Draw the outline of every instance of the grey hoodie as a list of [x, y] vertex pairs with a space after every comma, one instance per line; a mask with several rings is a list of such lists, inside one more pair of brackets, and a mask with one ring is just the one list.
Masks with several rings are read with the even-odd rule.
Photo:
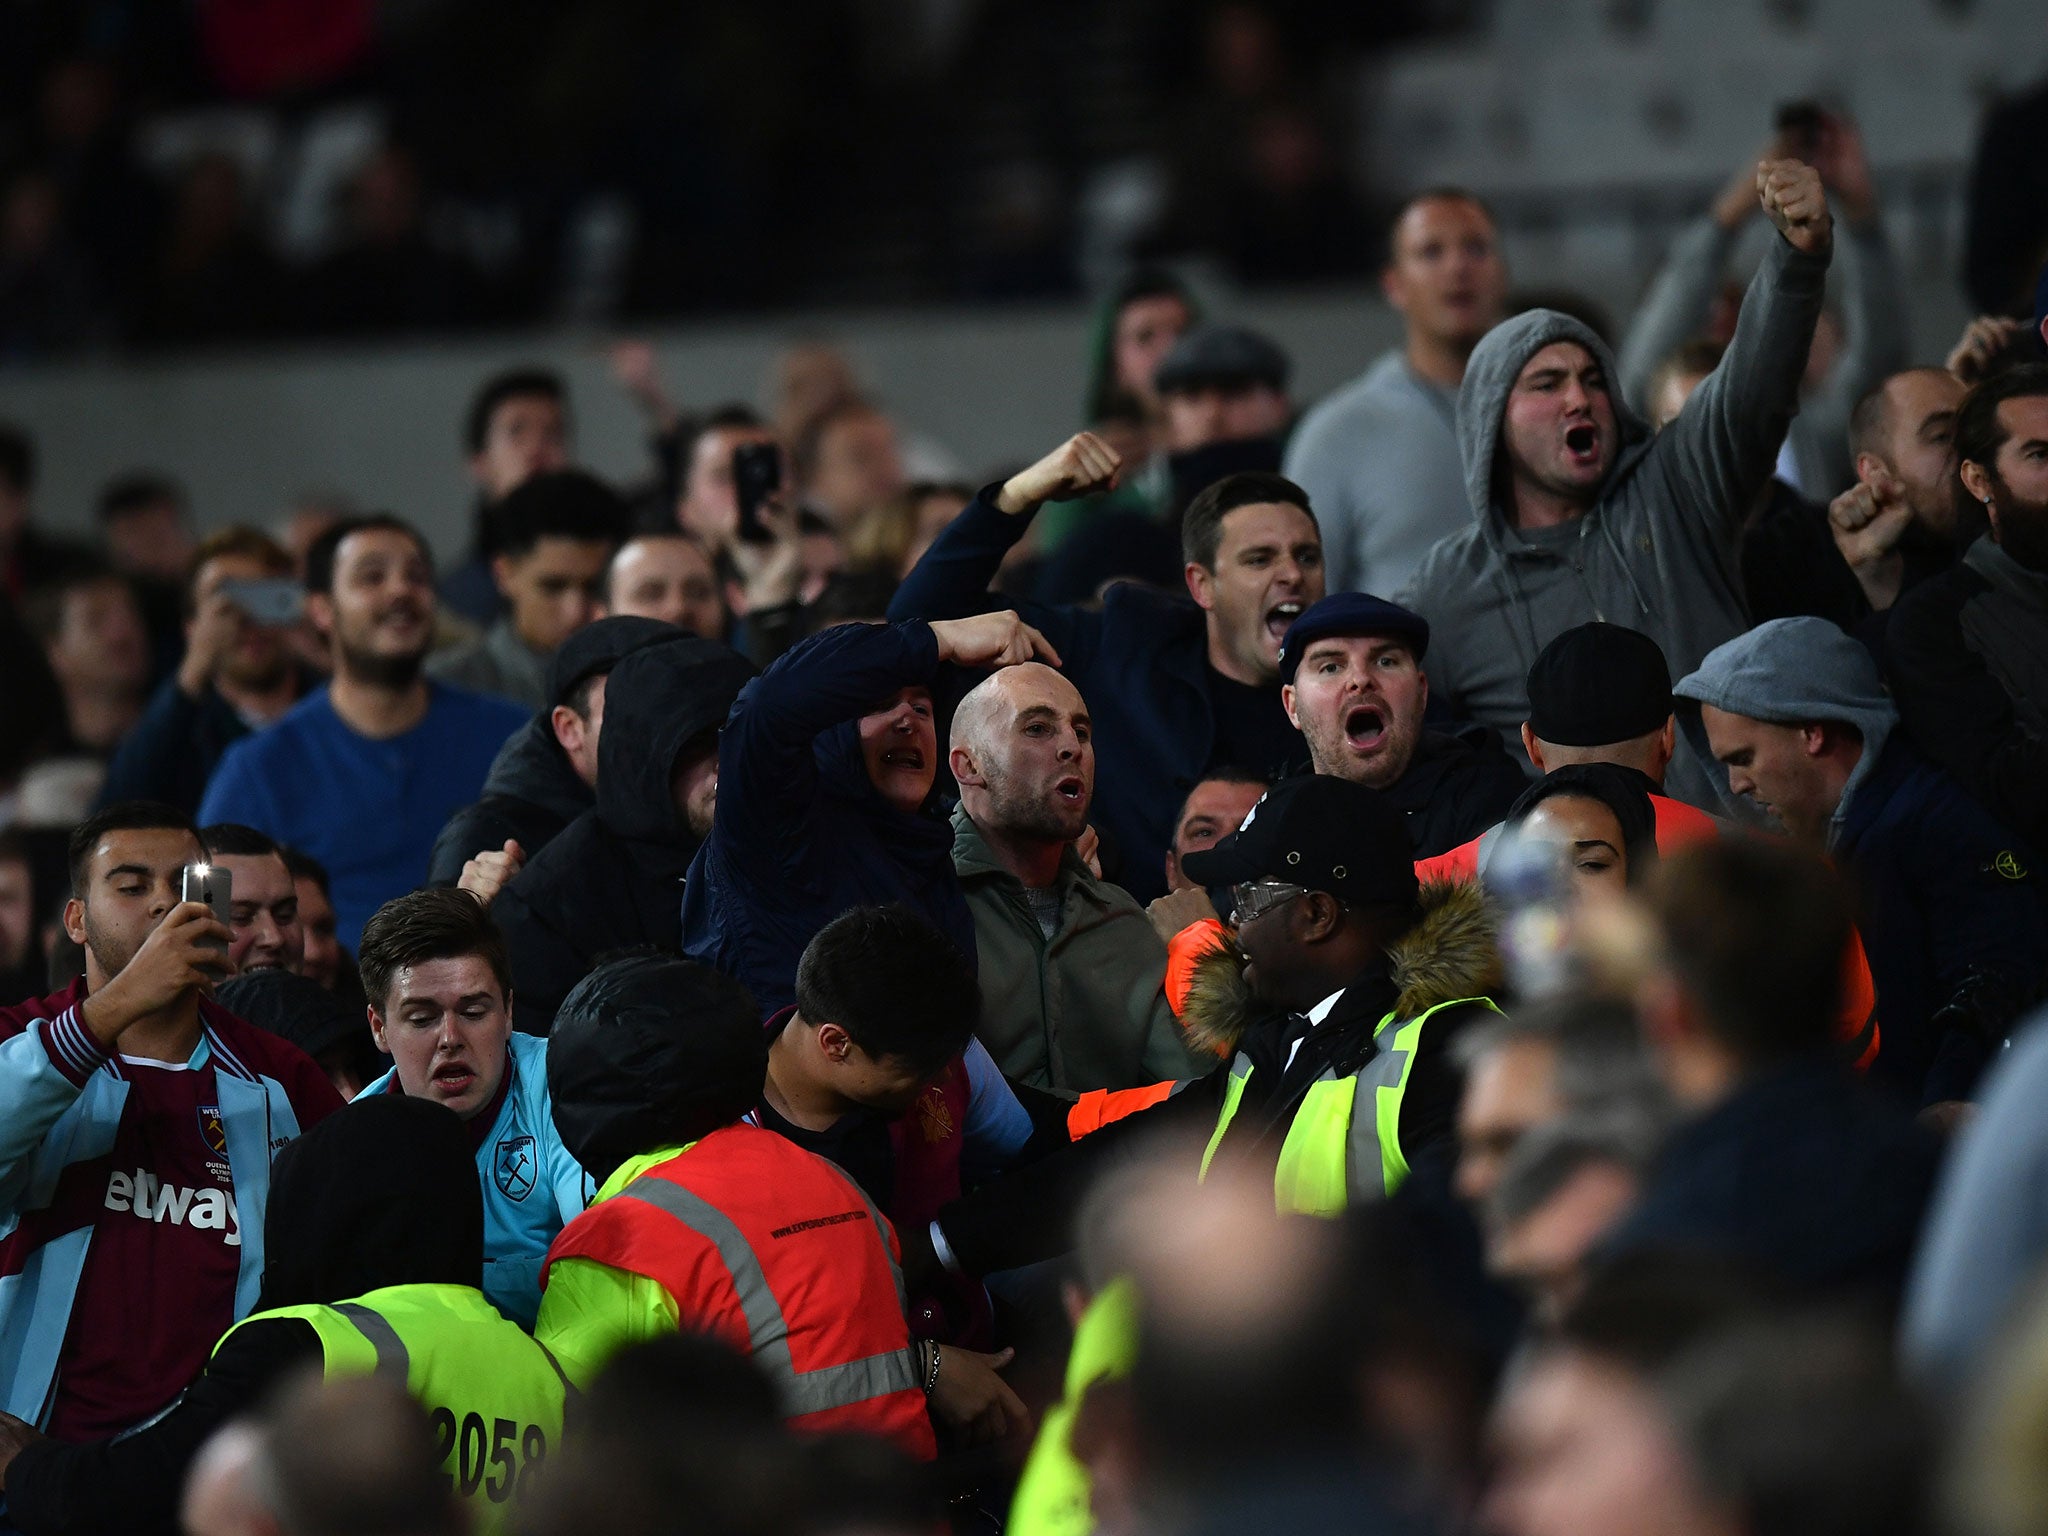
[[[1596, 619], [1625, 624], [1656, 639], [1675, 671], [1691, 670], [1717, 644], [1741, 632], [1748, 624], [1736, 553], [1743, 518], [1769, 475], [1797, 402], [1799, 383], [1824, 291], [1827, 256], [1804, 256], [1780, 237], [1773, 240], [1748, 291], [1734, 338], [1722, 362], [1675, 421], [1657, 436], [1623, 399], [1614, 355], [1587, 327], [1557, 311], [1533, 310], [1495, 327], [1475, 349], [1460, 390], [1458, 424], [1463, 472], [1473, 525], [1437, 543], [1397, 600], [1423, 614], [1431, 624], [1430, 680], [1458, 714], [1491, 725], [1519, 752], [1518, 728], [1528, 715], [1527, 672], [1541, 648], [1562, 631]], [[1508, 392], [1531, 355], [1561, 339], [1584, 345], [1605, 371], [1622, 443], [1595, 505], [1580, 519], [1553, 529], [1517, 531], [1495, 497], [1495, 464]], [[1675, 777], [1671, 793], [1716, 809], [1708, 779], [1697, 770]]]
[[1848, 722], [1862, 734], [1863, 752], [1846, 783], [1828, 827], [1827, 845], [1834, 847], [1858, 789], [1876, 763], [1899, 718], [1869, 650], [1830, 621], [1804, 615], [1770, 621], [1714, 649], [1696, 670], [1675, 685], [1674, 694], [1752, 719], [1781, 724]]

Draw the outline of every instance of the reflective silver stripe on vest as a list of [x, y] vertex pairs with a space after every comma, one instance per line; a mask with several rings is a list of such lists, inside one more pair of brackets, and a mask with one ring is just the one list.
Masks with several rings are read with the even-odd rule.
[[[686, 1188], [662, 1178], [641, 1176], [612, 1198], [631, 1199], [662, 1211], [712, 1242], [731, 1275], [748, 1329], [752, 1357], [775, 1382], [782, 1397], [786, 1416], [797, 1416], [855, 1404], [895, 1392], [922, 1389], [907, 1348], [802, 1372], [795, 1371], [789, 1344], [789, 1327], [751, 1245], [727, 1215]], [[899, 1267], [890, 1262], [900, 1313], [905, 1293]], [[880, 1231], [881, 1216], [862, 1194], [863, 1204]]]
[[1396, 1049], [1393, 1043], [1400, 1029], [1410, 1021], [1399, 1017], [1385, 1022], [1375, 1033], [1376, 1053], [1355, 1075], [1357, 1081], [1347, 1141], [1347, 1185], [1352, 1202], [1384, 1198], [1387, 1194], [1384, 1156], [1379, 1137], [1377, 1092], [1380, 1087], [1398, 1088], [1410, 1052]]
[[375, 1374], [391, 1378], [403, 1387], [409, 1373], [409, 1352], [390, 1322], [379, 1313], [358, 1303], [349, 1302], [335, 1305], [333, 1310], [355, 1326], [372, 1345], [375, 1355]]

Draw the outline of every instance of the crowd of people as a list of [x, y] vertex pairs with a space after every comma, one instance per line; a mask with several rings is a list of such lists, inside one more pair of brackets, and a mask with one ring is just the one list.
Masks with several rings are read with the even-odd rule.
[[[197, 537], [178, 486], [143, 474], [110, 484], [94, 549], [37, 521], [34, 443], [0, 428], [0, 627], [11, 724], [0, 760], [0, 1529], [61, 1533], [1018, 1531], [1026, 1536], [1380, 1528], [1512, 1536], [2023, 1536], [2042, 1527], [2048, 1316], [2039, 1305], [2048, 896], [2048, 270], [2032, 317], [1984, 317], [1943, 361], [1911, 359], [1854, 125], [1829, 117], [1810, 145], [1776, 144], [1682, 241], [1618, 347], [1579, 314], [1512, 307], [1493, 215], [1467, 191], [1423, 191], [1393, 219], [1383, 273], [1404, 341], [1303, 414], [1272, 340], [1208, 316], [1168, 273], [1136, 271], [1109, 298], [1077, 433], [980, 487], [916, 474], [930, 450], [820, 345], [785, 358], [774, 409], [677, 407], [644, 347], [615, 352], [655, 444], [647, 483], [622, 490], [578, 465], [565, 386], [538, 368], [484, 381], [458, 432], [476, 493], [473, 546], [448, 565], [403, 516], [318, 509]], [[1771, 228], [1756, 270], [1723, 288], [1733, 229], [1761, 214]]]

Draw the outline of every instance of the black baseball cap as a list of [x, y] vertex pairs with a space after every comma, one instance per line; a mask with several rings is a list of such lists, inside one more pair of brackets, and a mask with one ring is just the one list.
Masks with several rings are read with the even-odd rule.
[[1180, 337], [1159, 364], [1154, 376], [1154, 388], [1161, 393], [1196, 390], [1204, 387], [1261, 384], [1284, 391], [1291, 366], [1283, 349], [1264, 336], [1243, 327], [1220, 325], [1195, 326]]
[[610, 672], [622, 658], [645, 645], [683, 633], [675, 626], [663, 621], [637, 616], [623, 615], [599, 619], [570, 635], [557, 649], [549, 664], [546, 687], [550, 706], [567, 703], [579, 684], [593, 675]]
[[1562, 746], [1597, 747], [1632, 740], [1661, 728], [1673, 710], [1672, 686], [1666, 657], [1653, 639], [1638, 631], [1613, 623], [1592, 622], [1562, 632], [1540, 652], [1528, 674], [1529, 730], [1540, 740]]
[[1275, 784], [1254, 806], [1239, 829], [1205, 851], [1188, 854], [1181, 862], [1188, 877], [1201, 885], [1215, 887], [1272, 879], [1334, 895], [1345, 901], [1363, 904], [1413, 903], [1418, 890], [1413, 848], [1403, 816], [1381, 792], [1340, 777], [1304, 774]]
[[1278, 657], [1281, 682], [1291, 684], [1307, 647], [1318, 638], [1392, 635], [1408, 642], [1418, 665], [1427, 652], [1431, 629], [1423, 617], [1393, 602], [1366, 593], [1344, 592], [1327, 595], [1302, 612], [1286, 632]]

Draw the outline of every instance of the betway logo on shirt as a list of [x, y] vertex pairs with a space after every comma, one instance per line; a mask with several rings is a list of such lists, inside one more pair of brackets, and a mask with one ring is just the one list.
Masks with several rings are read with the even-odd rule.
[[194, 1189], [176, 1185], [166, 1186], [152, 1174], [138, 1168], [132, 1175], [117, 1170], [111, 1174], [104, 1202], [107, 1210], [129, 1212], [144, 1220], [222, 1231], [226, 1246], [240, 1247], [239, 1213], [232, 1192], [214, 1188]]

